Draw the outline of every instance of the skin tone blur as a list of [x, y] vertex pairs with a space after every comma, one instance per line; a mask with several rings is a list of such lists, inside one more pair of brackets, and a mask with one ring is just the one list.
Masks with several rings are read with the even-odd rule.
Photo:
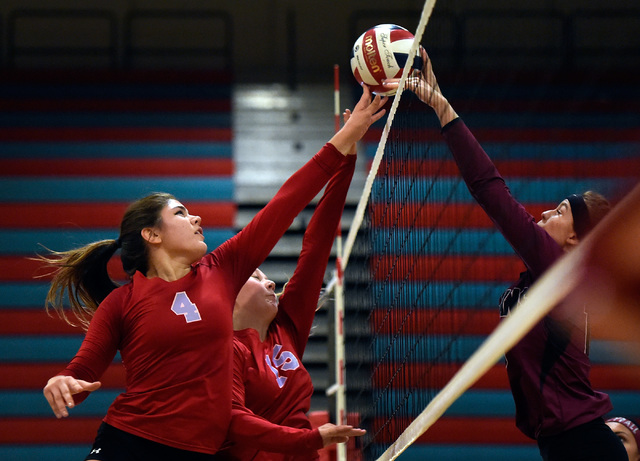
[[640, 352], [640, 338], [638, 334], [638, 326], [640, 322], [640, 310], [638, 302], [640, 298], [640, 246], [638, 238], [640, 226], [640, 185], [636, 185], [634, 189], [614, 207], [587, 237], [581, 245], [585, 255], [584, 265], [587, 269], [582, 273], [579, 287], [573, 297], [577, 303], [590, 302], [600, 307], [591, 315], [594, 319], [592, 333], [595, 337], [599, 337], [623, 341], [625, 348], [622, 352], [636, 358]]

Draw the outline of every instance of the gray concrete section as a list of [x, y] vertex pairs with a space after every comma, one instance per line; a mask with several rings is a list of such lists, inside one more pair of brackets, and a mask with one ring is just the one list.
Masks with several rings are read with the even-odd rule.
[[[236, 222], [236, 229], [244, 227], [276, 192], [286, 179], [306, 162], [330, 139], [334, 132], [334, 96], [332, 83], [325, 85], [300, 85], [294, 92], [285, 85], [269, 84], [265, 85], [243, 84], [235, 85], [233, 97], [233, 147], [235, 167], [235, 197], [239, 207]], [[334, 382], [329, 370], [329, 314], [325, 307], [316, 316], [316, 322], [303, 360], [312, 377], [315, 389], [311, 410], [329, 410], [329, 400], [325, 395], [326, 388]], [[278, 290], [293, 274], [300, 250], [304, 231], [312, 215], [314, 206], [321, 194], [300, 214], [261, 268], [272, 279], [278, 284]], [[347, 233], [368, 172], [365, 157], [360, 155], [352, 184], [348, 194], [347, 205], [342, 222], [343, 236]], [[329, 281], [335, 267], [335, 244], [331, 260], [325, 272], [325, 282]], [[347, 107], [353, 108], [354, 102], [342, 97], [340, 114]]]

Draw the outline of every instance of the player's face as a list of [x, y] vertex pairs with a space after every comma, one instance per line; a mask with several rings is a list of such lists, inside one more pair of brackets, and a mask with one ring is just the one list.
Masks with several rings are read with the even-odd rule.
[[176, 200], [171, 199], [163, 209], [161, 213], [161, 223], [157, 230], [161, 238], [161, 244], [164, 249], [177, 257], [187, 259], [192, 262], [197, 261], [206, 253], [207, 249], [201, 225], [201, 217], [194, 215], [190, 215], [186, 207]]
[[623, 444], [627, 452], [628, 457], [630, 461], [640, 461], [640, 457], [639, 448], [633, 435], [629, 429], [622, 424], [612, 421], [608, 421], [606, 424], [610, 427], [613, 432], [619, 437]]
[[548, 210], [542, 213], [541, 219], [537, 224], [546, 230], [549, 235], [563, 248], [567, 246], [567, 242], [573, 237], [575, 240], [575, 233], [573, 225], [573, 217], [571, 213], [570, 205], [568, 201], [564, 199], [554, 210]]
[[275, 292], [275, 283], [267, 278], [265, 274], [257, 268], [252, 275], [243, 286], [238, 295], [236, 301], [236, 308], [240, 308], [252, 312], [261, 317], [273, 319], [277, 313], [278, 305], [278, 298]]

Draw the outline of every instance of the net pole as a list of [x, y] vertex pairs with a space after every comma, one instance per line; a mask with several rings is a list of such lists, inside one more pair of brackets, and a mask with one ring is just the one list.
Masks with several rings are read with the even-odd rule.
[[[345, 377], [345, 353], [344, 330], [344, 295], [342, 263], [342, 242], [341, 221], [336, 232], [336, 240], [337, 256], [336, 261], [334, 295], [335, 293], [334, 312], [334, 324], [335, 376], [335, 401], [336, 425], [342, 425], [347, 424], [346, 416]], [[334, 114], [335, 128], [336, 132], [340, 130], [340, 105], [339, 82], [339, 64], [334, 65]], [[337, 461], [346, 461], [347, 457], [347, 448], [345, 443], [337, 444], [336, 457]]]

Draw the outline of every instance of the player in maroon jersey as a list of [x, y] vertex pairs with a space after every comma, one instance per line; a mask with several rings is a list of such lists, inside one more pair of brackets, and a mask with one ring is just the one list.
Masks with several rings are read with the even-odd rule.
[[[576, 459], [609, 460], [627, 459], [620, 442], [606, 425], [603, 418], [612, 408], [609, 396], [593, 389], [589, 379], [588, 337], [585, 324], [585, 311], [565, 303], [557, 306], [506, 354], [508, 375], [516, 408], [516, 425], [526, 435], [536, 440], [543, 459], [568, 461]], [[609, 203], [600, 195], [590, 191], [580, 195], [572, 195], [561, 201], [554, 210], [545, 211], [537, 222], [512, 195], [493, 163], [440, 90], [426, 52], [422, 49], [424, 70], [408, 78], [405, 87], [413, 92], [425, 103], [433, 108], [440, 121], [443, 136], [471, 193], [525, 264], [527, 270], [521, 274], [519, 280], [504, 293], [500, 301], [500, 312], [503, 317], [517, 307], [529, 287], [566, 252], [574, 248], [609, 210]], [[397, 87], [399, 78], [386, 81], [390, 88]]]
[[[208, 254], [199, 216], [190, 214], [184, 205], [168, 194], [157, 193], [133, 203], [124, 214], [118, 239], [96, 242], [78, 249], [54, 254], [43, 260], [57, 268], [46, 301], [64, 317], [63, 298], [68, 295], [73, 312], [88, 325], [87, 333], [77, 354], [66, 368], [48, 381], [43, 393], [58, 418], [68, 416], [68, 411], [100, 386], [99, 379], [119, 350], [126, 370], [126, 389], [110, 406], [87, 460], [172, 459], [191, 460], [212, 459], [225, 440], [231, 422], [233, 358], [232, 312], [236, 297], [253, 272], [265, 259], [296, 216], [319, 192], [348, 159], [354, 145], [365, 133], [371, 124], [383, 116], [386, 98], [374, 97], [366, 87], [349, 120], [313, 158], [287, 180], [275, 196], [242, 231]], [[119, 248], [125, 272], [131, 277], [129, 283], [119, 287], [107, 275], [107, 262]]]

